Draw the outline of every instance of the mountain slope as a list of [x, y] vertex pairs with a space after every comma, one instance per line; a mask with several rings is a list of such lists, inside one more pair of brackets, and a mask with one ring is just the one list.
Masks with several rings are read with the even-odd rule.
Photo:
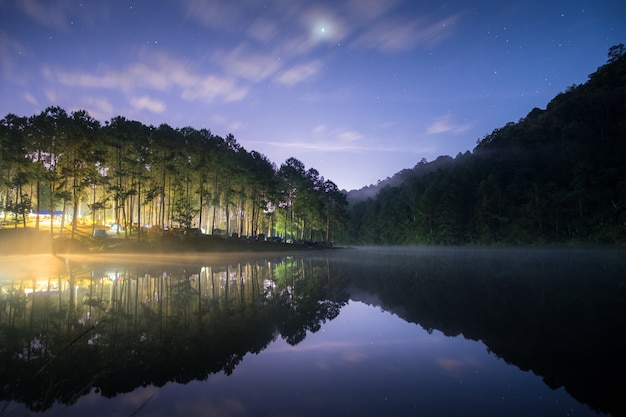
[[350, 243], [372, 244], [423, 244], [593, 242], [613, 243], [626, 241], [626, 87], [626, 55], [622, 45], [610, 49], [608, 62], [591, 75], [585, 84], [570, 87], [551, 101], [545, 110], [534, 108], [525, 118], [495, 130], [480, 141], [472, 153], [459, 154], [456, 158], [442, 158], [430, 163], [423, 162], [393, 178], [402, 180], [381, 185], [375, 198], [360, 202], [352, 197], [350, 225], [344, 239]]

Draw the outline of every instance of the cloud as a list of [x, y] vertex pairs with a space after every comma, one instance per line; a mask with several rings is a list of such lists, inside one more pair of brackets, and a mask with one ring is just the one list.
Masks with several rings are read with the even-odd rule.
[[264, 18], [259, 18], [253, 22], [247, 31], [248, 35], [254, 39], [262, 43], [267, 43], [275, 38], [279, 31], [278, 26], [272, 21], [268, 19]]
[[360, 140], [364, 138], [363, 134], [355, 130], [345, 129], [339, 128], [330, 130], [327, 125], [321, 124], [316, 126], [312, 129], [312, 133], [318, 137], [331, 137], [335, 138], [339, 141], [345, 143], [355, 142]]
[[89, 96], [84, 98], [83, 101], [84, 104], [80, 107], [75, 107], [70, 109], [70, 111], [85, 110], [90, 114], [94, 119], [102, 121], [110, 119], [113, 115], [113, 111], [114, 107], [108, 100], [100, 97]]
[[327, 141], [316, 141], [307, 140], [303, 141], [256, 141], [253, 143], [258, 144], [269, 145], [273, 149], [277, 149], [281, 148], [288, 149], [296, 149], [300, 151], [310, 151], [333, 152], [341, 152], [358, 150], [358, 148], [348, 144], [343, 144], [336, 141], [331, 142]]
[[37, 107], [39, 107], [39, 104], [36, 98], [31, 94], [27, 92], [25, 92], [24, 95], [24, 99], [29, 103]]
[[72, 5], [67, 1], [63, 0], [59, 1], [48, 1], [40, 3], [36, 0], [21, 0], [17, 2], [20, 9], [28, 16], [32, 19], [41, 24], [48, 27], [61, 30], [67, 29], [67, 15]]
[[247, 96], [248, 92], [247, 88], [238, 86], [232, 79], [216, 76], [206, 76], [184, 85], [181, 97], [185, 100], [190, 101], [201, 101], [209, 103], [220, 100], [224, 102], [236, 102], [241, 100]]
[[234, 121], [227, 117], [221, 114], [213, 114], [210, 119], [212, 124], [219, 125], [228, 132], [231, 133], [237, 132], [246, 129], [248, 125], [247, 123], [240, 121]]
[[297, 65], [279, 74], [275, 77], [275, 81], [280, 84], [285, 85], [290, 87], [300, 83], [316, 75], [322, 67], [321, 61], [315, 60], [304, 64]]
[[427, 129], [427, 133], [431, 134], [454, 133], [461, 133], [467, 131], [472, 127], [468, 124], [461, 125], [459, 124], [455, 124], [451, 115], [445, 115], [435, 119], [435, 120]]
[[203, 0], [184, 0], [180, 2], [187, 17], [197, 21], [213, 29], [218, 29], [222, 32], [241, 34], [242, 31], [255, 39], [265, 41], [269, 40], [279, 27], [283, 30], [286, 25], [293, 21], [301, 14], [306, 2], [302, 1], [272, 0], [261, 2], [254, 0], [213, 0], [209, 1]]
[[66, 86], [93, 89], [109, 89], [118, 90], [130, 95], [138, 89], [147, 89], [161, 91], [172, 89], [177, 89], [181, 98], [191, 101], [213, 102], [217, 101], [230, 102], [238, 101], [246, 97], [248, 90], [245, 86], [240, 86], [233, 78], [229, 77], [201, 73], [177, 59], [166, 54], [161, 53], [148, 55], [143, 57], [144, 62], [137, 62], [120, 69], [107, 69], [94, 73], [75, 71], [55, 70], [45, 66], [43, 70], [44, 77], [49, 80]]
[[384, 51], [390, 51], [394, 52], [410, 50], [418, 46], [433, 46], [452, 35], [452, 27], [461, 15], [454, 15], [434, 22], [424, 18], [412, 20], [386, 19], [374, 24], [369, 28], [354, 41], [353, 45], [360, 47], [378, 49]]
[[327, 126], [323, 124], [322, 124], [313, 128], [313, 133], [318, 134], [323, 134], [327, 132]]
[[365, 353], [357, 351], [346, 351], [348, 352], [343, 352], [342, 356], [341, 354], [341, 359], [346, 362], [353, 363], [360, 363], [365, 362], [369, 359], [367, 355]]
[[282, 64], [277, 59], [265, 54], [257, 53], [248, 51], [246, 47], [242, 45], [227, 53], [215, 53], [214, 60], [222, 66], [226, 73], [232, 76], [236, 76], [254, 82], [259, 82], [275, 74]]
[[142, 96], [140, 97], [132, 97], [130, 101], [132, 107], [136, 110], [147, 110], [154, 113], [163, 113], [166, 107], [164, 103], [157, 99], [152, 98], [148, 96]]
[[449, 375], [457, 378], [461, 377], [471, 371], [475, 371], [477, 369], [482, 367], [482, 364], [478, 361], [474, 359], [461, 359], [442, 357], [436, 357], [435, 360], [435, 364], [442, 370]]
[[46, 98], [48, 102], [52, 103], [56, 103], [59, 102], [59, 95], [56, 89], [46, 89], [44, 93]]
[[[376, 49], [384, 51], [406, 51], [420, 45], [431, 46], [440, 42], [452, 34], [452, 27], [460, 17], [458, 14], [439, 19], [424, 17], [409, 19], [398, 6], [401, 0], [347, 0], [330, 6], [320, 2], [269, 0], [261, 3], [251, 0], [240, 0], [236, 3], [229, 0], [183, 0], [182, 7], [187, 16], [215, 30], [231, 34], [244, 34], [250, 40], [265, 45], [273, 44], [274, 52], [291, 57], [306, 54], [325, 44], [337, 44], [351, 39], [352, 45], [363, 48]], [[290, 36], [278, 36], [282, 33]]]
[[272, 150], [283, 149], [296, 149], [300, 152], [321, 152], [327, 154], [331, 152], [353, 152], [362, 153], [366, 152], [379, 153], [396, 153], [405, 154], [409, 153], [421, 155], [425, 153], [430, 153], [435, 149], [431, 146], [417, 146], [409, 147], [403, 144], [393, 145], [384, 143], [376, 139], [368, 140], [366, 144], [361, 138], [358, 143], [347, 141], [329, 140], [301, 139], [303, 140], [283, 141], [249, 141], [256, 146], [269, 146]]
[[368, 21], [373, 20], [381, 16], [398, 3], [398, 0], [349, 0], [347, 4], [352, 14]]
[[241, 10], [243, 6], [238, 2], [234, 2], [230, 0], [214, 0], [210, 1], [200, 0], [186, 0], [182, 2], [187, 16], [196, 20], [208, 26], [233, 30], [233, 27], [242, 27], [236, 24], [242, 19]]
[[20, 10], [31, 19], [43, 26], [60, 31], [68, 31], [75, 21], [79, 21], [84, 25], [88, 27], [94, 27], [96, 22], [100, 20], [105, 19], [109, 16], [111, 6], [108, 1], [104, 1], [90, 2], [89, 6], [84, 8], [82, 4], [77, 5], [73, 0], [20, 0], [15, 2]]
[[65, 86], [96, 89], [116, 89], [128, 93], [134, 89], [143, 87], [160, 90], [164, 90], [171, 82], [167, 74], [162, 70], [143, 63], [135, 63], [121, 70], [107, 69], [98, 73], [92, 73], [80, 71], [54, 70], [49, 67], [44, 67], [43, 72], [44, 78], [55, 81]]
[[305, 1], [270, 0], [263, 2], [251, 0], [240, 0], [236, 2], [229, 0], [185, 0], [181, 3], [186, 16], [214, 30], [237, 36], [243, 35], [256, 44], [271, 47], [273, 55], [292, 57], [309, 53], [318, 46], [325, 43], [334, 43], [346, 37], [350, 30], [348, 20], [351, 16], [347, 16], [345, 7], [326, 7], [319, 4]]
[[339, 132], [337, 136], [338, 136], [339, 140], [345, 142], [352, 142], [357, 141], [363, 137], [364, 136], [360, 133], [352, 130], [347, 130], [349, 131], [343, 131]]

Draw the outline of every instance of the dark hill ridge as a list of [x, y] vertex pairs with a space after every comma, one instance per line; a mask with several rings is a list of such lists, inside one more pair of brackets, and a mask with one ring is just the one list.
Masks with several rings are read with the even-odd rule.
[[429, 162], [424, 158], [411, 169], [405, 169], [400, 171], [392, 176], [380, 181], [375, 185], [370, 185], [357, 190], [352, 190], [347, 193], [347, 202], [354, 203], [366, 200], [369, 198], [375, 198], [380, 190], [385, 187], [395, 187], [400, 186], [405, 182], [413, 177], [425, 175], [429, 173], [449, 166], [454, 159], [449, 156], [439, 156], [436, 160]]
[[351, 218], [346, 240], [357, 243], [374, 244], [408, 244], [577, 243], [616, 243], [626, 241], [626, 66], [625, 46], [619, 45], [610, 49], [608, 62], [591, 75], [586, 83], [572, 86], [551, 100], [545, 110], [533, 108], [525, 118], [497, 129], [480, 140], [473, 151], [452, 157], [441, 157], [432, 162], [421, 161], [412, 170], [404, 170], [375, 186], [348, 193], [351, 204]]

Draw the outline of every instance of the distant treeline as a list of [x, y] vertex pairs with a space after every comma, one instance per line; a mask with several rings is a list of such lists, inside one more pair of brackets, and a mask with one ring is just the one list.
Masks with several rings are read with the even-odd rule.
[[[51, 237], [71, 221], [73, 238], [79, 221], [107, 225], [114, 222], [123, 226], [122, 234], [140, 236], [145, 225], [161, 230], [168, 228], [218, 230], [222, 234], [279, 236], [294, 240], [330, 240], [345, 221], [347, 203], [344, 195], [332, 181], [324, 179], [315, 168], [306, 169], [303, 163], [291, 157], [278, 168], [263, 155], [255, 151], [247, 152], [231, 134], [224, 138], [213, 134], [207, 129], [197, 130], [191, 127], [175, 129], [165, 124], [155, 127], [118, 116], [102, 125], [83, 110], [68, 113], [60, 107], [50, 107], [36, 115], [22, 118], [10, 113], [0, 121], [0, 214], [3, 224], [27, 225], [29, 215], [37, 230], [45, 219], [52, 226]], [[61, 224], [48, 221], [55, 217]]]
[[355, 202], [359, 193], [349, 194], [350, 218], [345, 240], [360, 244], [517, 244], [540, 243], [619, 243], [626, 242], [626, 56], [624, 44], [609, 48], [608, 62], [591, 75], [585, 84], [572, 86], [552, 100], [544, 111], [535, 107], [525, 118], [495, 130], [478, 142], [474, 150], [454, 157], [441, 157], [431, 162], [422, 161], [412, 170], [405, 170], [393, 177], [390, 185], [381, 187], [375, 197]]

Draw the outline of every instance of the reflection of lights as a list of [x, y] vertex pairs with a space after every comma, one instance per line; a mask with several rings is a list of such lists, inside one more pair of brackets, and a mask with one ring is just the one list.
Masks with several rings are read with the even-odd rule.
[[107, 279], [112, 282], [114, 283], [123, 278], [123, 274], [122, 274], [118, 272], [107, 272], [106, 275]]
[[54, 294], [58, 294], [59, 291], [58, 282], [54, 281], [50, 281], [47, 279], [37, 279], [34, 283], [31, 281], [22, 283], [18, 289], [12, 285], [3, 286], [1, 292], [2, 294], [7, 295], [16, 291], [25, 295], [39, 295], [46, 294], [50, 295]]
[[275, 288], [276, 284], [274, 281], [267, 279], [266, 278], [263, 282], [263, 289], [267, 291], [269, 290], [273, 290]]

